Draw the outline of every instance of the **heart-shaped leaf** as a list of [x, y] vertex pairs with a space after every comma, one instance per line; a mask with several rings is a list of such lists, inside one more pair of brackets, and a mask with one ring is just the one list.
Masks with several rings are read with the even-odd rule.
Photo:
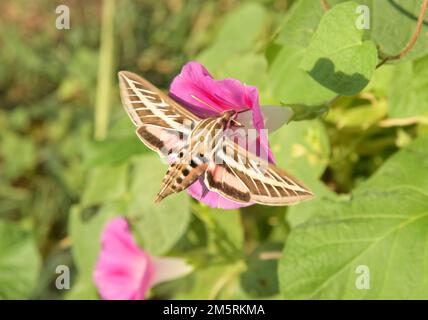
[[308, 72], [310, 76], [325, 87], [342, 95], [354, 95], [363, 89], [368, 83], [375, 69], [377, 62], [377, 50], [375, 44], [369, 40], [364, 40], [364, 29], [359, 28], [356, 23], [359, 15], [357, 10], [358, 4], [354, 2], [347, 2], [335, 6], [324, 15], [306, 51], [306, 53], [300, 65], [302, 69]]

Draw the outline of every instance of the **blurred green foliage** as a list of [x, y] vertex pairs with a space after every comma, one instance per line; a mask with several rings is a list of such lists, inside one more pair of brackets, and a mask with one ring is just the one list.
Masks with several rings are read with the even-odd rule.
[[[117, 0], [112, 23], [114, 48], [112, 65], [99, 65], [103, 1], [62, 1], [71, 8], [71, 30], [55, 29], [55, 2], [47, 0], [30, 1], [5, 1], [0, 4], [0, 263], [0, 298], [98, 299], [91, 273], [100, 248], [99, 236], [106, 220], [119, 215], [127, 217], [138, 243], [151, 254], [182, 256], [195, 266], [195, 272], [185, 278], [157, 286], [150, 292], [153, 298], [213, 299], [288, 298], [426, 298], [424, 265], [426, 250], [428, 119], [428, 43], [426, 22], [416, 46], [404, 59], [376, 69], [377, 55], [397, 54], [412, 36], [422, 0], [363, 0], [352, 2], [329, 0], [332, 8], [326, 13], [317, 0], [200, 1], [194, 0]], [[261, 103], [291, 105], [295, 113], [294, 121], [271, 135], [270, 143], [278, 164], [310, 186], [318, 196], [313, 200], [289, 207], [274, 208], [257, 205], [239, 210], [214, 210], [196, 202], [184, 192], [155, 205], [153, 200], [166, 166], [135, 137], [133, 126], [121, 106], [115, 74], [104, 74], [98, 70], [130, 70], [140, 74], [165, 90], [184, 63], [192, 59], [201, 61], [216, 78], [233, 77], [259, 88]], [[96, 93], [100, 75], [112, 78], [115, 85], [107, 92], [110, 102], [107, 139], [94, 140]], [[368, 265], [376, 276], [369, 294], [354, 287], [355, 266]], [[72, 282], [70, 291], [55, 289], [56, 267], [62, 264], [71, 267]], [[357, 30], [354, 21], [357, 4], [369, 5], [371, 14], [371, 30]], [[338, 94], [344, 96], [327, 105]]]

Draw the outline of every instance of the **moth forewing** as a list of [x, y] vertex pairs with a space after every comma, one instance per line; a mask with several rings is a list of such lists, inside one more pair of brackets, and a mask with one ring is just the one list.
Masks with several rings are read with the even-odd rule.
[[[311, 198], [313, 194], [309, 189], [296, 179], [287, 174], [273, 165], [266, 162], [230, 140], [226, 139], [221, 147], [217, 147], [214, 157], [218, 161], [223, 161], [223, 165], [218, 163], [210, 164], [211, 172], [210, 176], [206, 176], [205, 180], [209, 188], [224, 195], [230, 199], [238, 202], [242, 202], [243, 198], [242, 194], [236, 194], [233, 189], [248, 190], [250, 196], [244, 198], [251, 202], [270, 205], [283, 205], [293, 203]], [[223, 167], [222, 174], [211, 174], [217, 170], [215, 165]], [[237, 183], [238, 179], [244, 186]]]
[[200, 119], [188, 111], [157, 88], [148, 81], [133, 73], [125, 71], [118, 72], [121, 98], [125, 109], [134, 123], [138, 127], [136, 131], [137, 134], [146, 146], [155, 151], [163, 158], [174, 153], [179, 152], [181, 148], [185, 148], [188, 136], [192, 128]]
[[195, 122], [199, 122], [200, 118], [188, 111], [182, 106], [153, 85], [148, 81], [133, 73], [125, 71], [119, 72], [120, 92], [123, 105], [133, 121], [136, 125], [149, 124], [172, 130], [189, 132], [191, 127]]

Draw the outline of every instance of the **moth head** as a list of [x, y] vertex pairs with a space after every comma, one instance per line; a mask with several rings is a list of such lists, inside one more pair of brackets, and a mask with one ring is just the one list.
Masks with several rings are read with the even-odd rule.
[[234, 110], [230, 110], [223, 112], [222, 117], [223, 120], [227, 126], [228, 127], [230, 127], [232, 125], [238, 127], [245, 127], [241, 123], [236, 120], [237, 116], [238, 116], [238, 112]]

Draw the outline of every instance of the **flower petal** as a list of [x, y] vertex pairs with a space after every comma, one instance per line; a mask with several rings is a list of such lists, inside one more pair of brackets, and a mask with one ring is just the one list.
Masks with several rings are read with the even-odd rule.
[[94, 272], [94, 281], [102, 298], [110, 300], [120, 300], [124, 299], [129, 300], [144, 299], [146, 293], [149, 288], [154, 272], [154, 265], [149, 256], [143, 250], [139, 249], [134, 241], [127, 222], [124, 218], [116, 218], [109, 221], [105, 227], [102, 234], [102, 247]]
[[[268, 142], [267, 134], [263, 132], [264, 126], [263, 116], [260, 110], [258, 91], [256, 87], [246, 85], [235, 79], [228, 78], [221, 80], [217, 80], [213, 79], [209, 72], [199, 63], [195, 61], [192, 61], [183, 66], [181, 73], [174, 79], [170, 87], [170, 95], [175, 99], [179, 101], [192, 112], [200, 117], [204, 118], [218, 115], [224, 111], [229, 110], [234, 110], [240, 112], [247, 110], [251, 110], [252, 118], [252, 124], [246, 129], [255, 128], [257, 132], [256, 138], [247, 142], [247, 146], [254, 147], [258, 154], [266, 154], [270, 162], [274, 161]], [[200, 178], [187, 189], [189, 194], [193, 197], [211, 207], [227, 209], [232, 209], [246, 206], [251, 204], [242, 204], [231, 201], [216, 193], [208, 190], [204, 183], [203, 178]]]
[[156, 271], [153, 278], [152, 277], [151, 286], [153, 286], [162, 282], [173, 280], [186, 275], [190, 273], [194, 269], [182, 259], [178, 258], [166, 257], [153, 257], [152, 259], [154, 267]]
[[254, 103], [254, 92], [257, 92], [257, 88], [248, 86], [234, 79], [229, 78], [222, 80], [215, 80], [205, 68], [199, 63], [195, 61], [191, 61], [184, 65], [180, 74], [171, 82], [169, 95], [185, 104], [192, 112], [201, 117], [205, 118], [209, 116], [218, 115], [224, 111], [231, 110], [242, 111], [253, 107]]
[[[293, 115], [293, 110], [289, 107], [282, 106], [278, 106], [262, 105], [260, 107], [264, 123], [263, 127], [268, 130], [269, 133], [271, 133], [282, 127], [284, 125], [290, 120]], [[249, 110], [238, 114], [237, 121], [247, 127], [253, 126], [253, 114], [251, 110]]]

